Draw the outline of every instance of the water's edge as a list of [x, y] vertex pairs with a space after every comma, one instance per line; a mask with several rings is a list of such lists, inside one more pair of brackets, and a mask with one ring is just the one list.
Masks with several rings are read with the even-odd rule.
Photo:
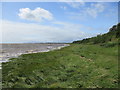
[[[34, 48], [34, 49], [29, 48], [29, 50], [26, 50], [26, 51], [24, 50], [25, 51], [17, 52], [17, 53], [10, 53], [10, 52], [6, 54], [7, 53], [3, 54], [4, 52], [3, 50], [1, 51], [2, 52], [2, 55], [0, 56], [0, 69], [2, 69], [2, 66], [1, 63], [3, 63], [3, 62], [9, 62], [10, 60], [9, 60], [10, 58], [17, 58], [19, 56], [23, 54], [30, 54], [31, 53], [49, 52], [49, 51], [57, 50], [63, 48], [63, 47], [71, 46], [69, 44], [61, 44], [59, 45], [59, 44], [56, 44], [56, 46], [54, 46], [55, 44], [53, 46], [52, 45], [47, 45], [46, 47], [44, 46], [45, 48], [42, 50], [42, 49], [38, 50]], [[57, 46], [58, 45], [58, 46]], [[37, 47], [38, 48], [38, 47]]]

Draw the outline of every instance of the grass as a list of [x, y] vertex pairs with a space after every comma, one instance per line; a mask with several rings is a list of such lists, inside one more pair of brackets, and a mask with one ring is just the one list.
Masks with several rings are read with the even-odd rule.
[[3, 72], [2, 70], [3, 76], [3, 87], [6, 88], [118, 88], [118, 48], [117, 46], [111, 47], [106, 47], [98, 45], [94, 45], [76, 44], [70, 44], [72, 45], [58, 50], [48, 52], [31, 54], [26, 54], [22, 55], [17, 58], [13, 58], [12, 57], [11, 62], [4, 63], [2, 64]]
[[2, 70], [0, 68], [0, 89], [2, 89]]

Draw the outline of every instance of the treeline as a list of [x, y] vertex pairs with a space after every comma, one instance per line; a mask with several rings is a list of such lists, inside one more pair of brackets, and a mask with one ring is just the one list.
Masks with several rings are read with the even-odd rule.
[[101, 44], [111, 42], [118, 42], [118, 41], [120, 38], [120, 23], [118, 23], [118, 24], [113, 26], [113, 27], [109, 29], [109, 32], [101, 35], [97, 35], [96, 37], [88, 38], [78, 41], [74, 41], [73, 43], [79, 43], [77, 44], [83, 43], [96, 44]]

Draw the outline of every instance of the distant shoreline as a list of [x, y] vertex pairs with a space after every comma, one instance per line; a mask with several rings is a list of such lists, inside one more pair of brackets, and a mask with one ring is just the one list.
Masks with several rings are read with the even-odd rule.
[[71, 44], [69, 43], [0, 43], [0, 45], [5, 44]]

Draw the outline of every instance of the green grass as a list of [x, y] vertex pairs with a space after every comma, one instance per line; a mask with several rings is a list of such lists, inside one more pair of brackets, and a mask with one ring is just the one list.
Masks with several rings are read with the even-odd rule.
[[58, 50], [47, 52], [42, 53], [28, 54], [22, 55], [17, 58], [13, 58], [11, 62], [5, 63], [4, 62], [2, 66], [3, 68], [2, 74], [3, 72], [3, 87], [6, 88], [118, 88], [118, 48], [117, 46], [111, 47], [106, 47], [98, 45], [94, 45], [76, 44], [70, 44], [72, 45], [67, 47], [60, 49], [62, 50]]
[[0, 68], [0, 89], [2, 89], [2, 70]]

